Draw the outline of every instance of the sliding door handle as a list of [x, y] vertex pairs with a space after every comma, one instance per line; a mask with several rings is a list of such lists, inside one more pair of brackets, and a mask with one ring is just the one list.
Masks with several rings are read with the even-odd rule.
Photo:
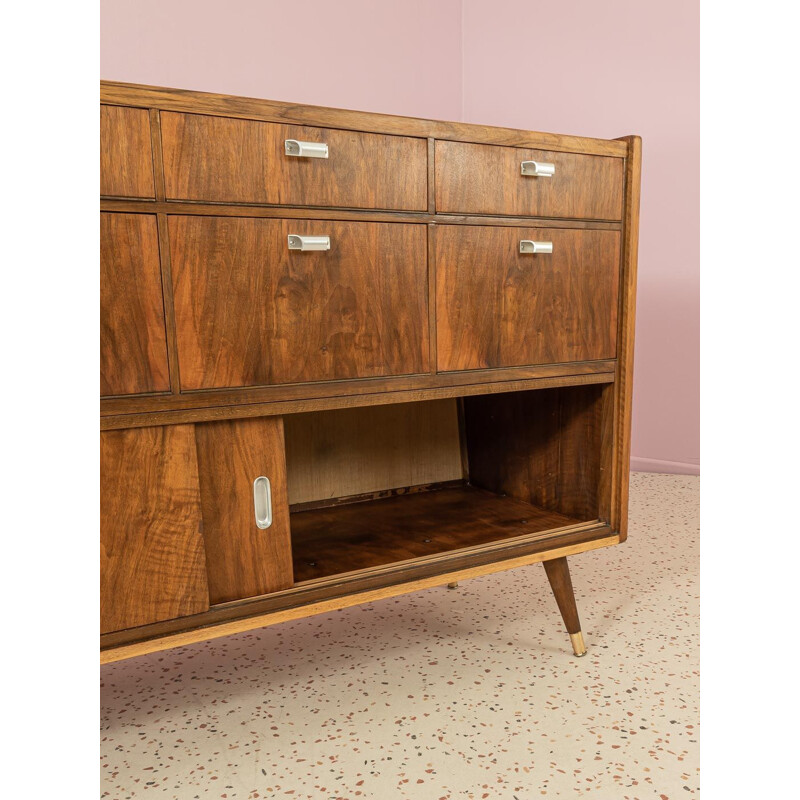
[[313, 251], [325, 251], [330, 250], [330, 237], [326, 236], [310, 236], [288, 235], [288, 250]]
[[255, 518], [258, 529], [266, 529], [270, 527], [273, 520], [271, 496], [271, 487], [269, 479], [263, 475], [255, 479], [253, 486]]
[[555, 164], [547, 162], [527, 161], [521, 162], [521, 174], [524, 176], [547, 177], [552, 177], [555, 173]]
[[322, 158], [327, 159], [329, 156], [328, 144], [319, 142], [307, 142], [289, 139], [285, 140], [285, 154], [289, 156], [312, 158]]
[[521, 240], [519, 244], [519, 252], [525, 254], [545, 253], [549, 254], [553, 252], [553, 243], [544, 241]]

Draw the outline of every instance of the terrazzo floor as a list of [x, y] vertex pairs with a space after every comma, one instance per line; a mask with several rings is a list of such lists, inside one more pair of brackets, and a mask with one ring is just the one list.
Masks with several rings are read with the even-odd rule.
[[102, 670], [102, 798], [130, 798], [311, 798], [315, 800], [489, 798], [508, 799], [595, 797], [603, 800], [698, 797], [699, 478], [633, 473], [631, 489], [631, 520], [628, 543], [574, 558], [570, 567], [589, 651], [585, 658], [574, 657], [540, 564], [463, 582], [457, 590], [435, 589], [105, 666]]

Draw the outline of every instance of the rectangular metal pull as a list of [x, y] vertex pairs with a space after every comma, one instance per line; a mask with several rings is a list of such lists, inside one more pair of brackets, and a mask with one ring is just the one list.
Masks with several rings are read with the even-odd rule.
[[258, 529], [266, 529], [271, 526], [273, 519], [271, 497], [271, 487], [269, 479], [263, 475], [255, 479], [253, 486], [255, 518]]
[[285, 154], [289, 156], [313, 158], [323, 158], [327, 159], [329, 156], [328, 144], [324, 143], [306, 142], [290, 139], [285, 140]]
[[524, 176], [551, 177], [555, 174], [555, 164], [547, 162], [523, 161], [521, 164], [521, 173]]
[[321, 251], [330, 250], [330, 237], [326, 236], [308, 236], [288, 235], [288, 246], [289, 250], [313, 251]]
[[553, 243], [551, 242], [524, 240], [520, 240], [519, 251], [521, 253], [531, 253], [535, 254], [540, 253], [545, 253], [549, 254], [553, 252]]

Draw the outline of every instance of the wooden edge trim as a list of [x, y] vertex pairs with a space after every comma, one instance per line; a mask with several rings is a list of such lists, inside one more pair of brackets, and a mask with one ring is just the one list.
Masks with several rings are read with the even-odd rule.
[[631, 442], [631, 431], [635, 324], [638, 254], [642, 143], [641, 137], [635, 135], [622, 138], [629, 150], [625, 165], [625, 215], [623, 220], [621, 302], [618, 336], [615, 388], [616, 393], [615, 444], [616, 463], [613, 467], [615, 491], [615, 501], [612, 510], [612, 522], [614, 529], [619, 531], [620, 541], [625, 541], [627, 537]]
[[370, 209], [349, 209], [325, 207], [254, 204], [214, 203], [198, 201], [181, 201], [126, 198], [100, 197], [100, 211], [150, 214], [159, 213], [175, 215], [292, 219], [317, 219], [351, 221], [454, 225], [496, 226], [526, 228], [581, 229], [621, 231], [623, 222], [576, 218], [532, 217], [454, 214], [442, 214], [431, 212], [397, 211]]
[[625, 142], [463, 123], [414, 118], [370, 112], [356, 111], [210, 93], [109, 81], [100, 81], [100, 102], [109, 105], [123, 105], [189, 113], [195, 113], [319, 127], [351, 129], [366, 132], [514, 146], [624, 158], [628, 150]]
[[620, 537], [615, 535], [610, 537], [466, 569], [314, 603], [308, 605], [223, 623], [217, 625], [156, 638], [144, 642], [125, 645], [100, 651], [100, 665], [170, 649], [252, 630], [283, 622], [289, 621], [389, 598], [442, 585], [558, 558], [570, 556], [620, 543]]
[[613, 371], [569, 376], [539, 378], [428, 388], [422, 388], [304, 399], [291, 399], [257, 403], [243, 403], [236, 405], [222, 405], [173, 410], [162, 410], [106, 415], [101, 417], [100, 430], [107, 430], [232, 419], [280, 415], [332, 409], [379, 405], [447, 398], [528, 390], [592, 384], [612, 383], [615, 378]]

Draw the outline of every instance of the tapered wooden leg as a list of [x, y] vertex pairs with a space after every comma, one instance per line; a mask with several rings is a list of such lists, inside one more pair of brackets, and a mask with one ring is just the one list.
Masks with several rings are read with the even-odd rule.
[[452, 582], [447, 584], [447, 588], [450, 589], [455, 589], [459, 586], [458, 582]]
[[546, 573], [559, 609], [570, 637], [574, 652], [576, 656], [583, 656], [586, 652], [586, 647], [584, 642], [570, 575], [566, 557], [543, 562]]

